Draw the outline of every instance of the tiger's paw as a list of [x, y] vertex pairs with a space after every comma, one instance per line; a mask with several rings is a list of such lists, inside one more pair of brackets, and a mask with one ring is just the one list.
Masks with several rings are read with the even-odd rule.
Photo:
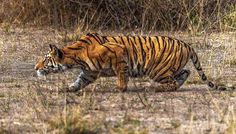
[[124, 87], [117, 86], [116, 89], [118, 89], [118, 91], [123, 92], [127, 91], [127, 87], [126, 86]]
[[72, 85], [71, 83], [66, 91], [67, 92], [76, 92], [80, 90], [80, 86], [78, 84], [74, 83], [72, 83]]
[[150, 88], [155, 90], [155, 92], [169, 92], [176, 91], [179, 87], [177, 83], [176, 85], [176, 82], [161, 83], [153, 82], [151, 82], [145, 85]]

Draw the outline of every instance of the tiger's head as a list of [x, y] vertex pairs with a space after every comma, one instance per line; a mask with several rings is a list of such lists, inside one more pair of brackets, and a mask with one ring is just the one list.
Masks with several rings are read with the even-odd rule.
[[64, 55], [63, 51], [58, 48], [54, 45], [50, 44], [49, 46], [50, 48], [49, 52], [42, 58], [36, 63], [35, 68], [36, 71], [38, 76], [44, 76], [48, 74], [48, 73], [55, 72], [59, 72], [64, 70], [68, 68], [70, 66], [63, 64], [64, 62]]

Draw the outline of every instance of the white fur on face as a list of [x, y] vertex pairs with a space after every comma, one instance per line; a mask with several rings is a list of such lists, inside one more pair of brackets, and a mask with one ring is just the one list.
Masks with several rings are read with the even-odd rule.
[[45, 76], [49, 73], [53, 72], [54, 73], [61, 72], [67, 69], [69, 67], [59, 64], [55, 65], [57, 66], [49, 67], [50, 68], [45, 67], [44, 69], [40, 69], [35, 72], [37, 72], [37, 76], [40, 77]]
[[40, 77], [46, 76], [47, 72], [46, 74], [46, 71], [42, 70], [37, 70], [37, 76]]

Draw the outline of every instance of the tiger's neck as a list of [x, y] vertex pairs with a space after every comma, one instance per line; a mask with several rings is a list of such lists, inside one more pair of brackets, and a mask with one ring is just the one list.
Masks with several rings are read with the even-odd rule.
[[85, 61], [87, 56], [86, 52], [87, 54], [86, 50], [82, 50], [78, 51], [79, 50], [73, 50], [69, 49], [66, 47], [61, 49], [64, 54], [64, 56], [63, 63], [61, 64], [72, 65], [76, 65], [79, 63], [77, 62], [84, 61]]

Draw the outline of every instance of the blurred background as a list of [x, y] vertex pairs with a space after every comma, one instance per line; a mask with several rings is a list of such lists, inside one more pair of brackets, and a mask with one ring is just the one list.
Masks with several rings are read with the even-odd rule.
[[157, 30], [172, 31], [187, 30], [191, 32], [199, 32], [213, 30], [221, 31], [230, 30], [236, 30], [236, 0], [158, 0], [0, 0], [1, 5], [0, 10], [0, 23], [19, 25], [28, 26], [26, 25], [43, 26], [52, 26], [58, 28], [74, 28], [78, 30], [78, 32], [88, 30], [128, 30], [141, 29], [144, 31], [150, 31]]

